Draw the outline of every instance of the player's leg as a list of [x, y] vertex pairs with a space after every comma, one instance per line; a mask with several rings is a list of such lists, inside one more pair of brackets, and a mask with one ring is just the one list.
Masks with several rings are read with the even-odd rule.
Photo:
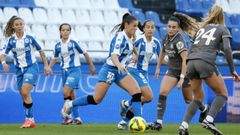
[[[82, 121], [79, 114], [78, 107], [73, 107], [72, 110], [73, 119], [73, 123], [71, 124], [75, 125], [78, 125], [82, 124]], [[71, 94], [72, 101], [73, 100], [77, 99], [76, 98], [76, 93], [74, 89]]]
[[157, 109], [157, 121], [152, 124], [154, 125], [150, 125], [150, 128], [155, 130], [159, 130], [162, 129], [163, 119], [164, 114], [166, 109], [167, 103], [166, 104], [167, 100], [167, 97], [172, 89], [175, 87], [178, 81], [178, 79], [174, 77], [166, 75], [165, 75], [162, 80], [160, 87], [160, 92], [158, 100]]
[[[182, 91], [184, 99], [187, 104], [190, 104], [192, 102], [193, 98], [193, 94], [191, 85], [189, 79], [185, 79], [182, 88], [183, 86], [183, 90]], [[199, 119], [200, 124], [205, 118], [208, 112], [209, 108], [209, 106], [208, 105], [204, 105], [202, 102], [200, 105], [199, 103], [199, 109], [201, 112]], [[201, 98], [203, 101], [204, 97], [204, 91], [199, 91], [198, 97], [199, 96], [203, 98]]]
[[123, 75], [116, 80], [116, 82], [119, 86], [125, 90], [131, 95], [132, 95], [132, 97], [131, 102], [134, 115], [135, 116], [139, 116], [143, 115], [141, 113], [141, 94], [142, 96], [139, 86], [136, 81], [130, 74], [125, 74], [127, 75]]
[[217, 134], [221, 135], [223, 133], [217, 129], [214, 125], [213, 123], [216, 116], [218, 112], [222, 111], [221, 110], [224, 106], [227, 100], [228, 94], [227, 89], [221, 75], [214, 72], [211, 76], [205, 79], [205, 81], [210, 88], [215, 92], [216, 96], [212, 103], [209, 111], [207, 116], [202, 123], [203, 127], [210, 130], [213, 134]]
[[[17, 79], [18, 87], [20, 90], [20, 95], [22, 96], [26, 119], [25, 122], [20, 128], [35, 128], [36, 126], [34, 119], [33, 108], [33, 102], [31, 96], [31, 90], [36, 83], [38, 78], [38, 68], [37, 64], [33, 64], [33, 65], [27, 68], [23, 69], [18, 69], [17, 71]], [[18, 73], [20, 73], [20, 75], [19, 77]]]

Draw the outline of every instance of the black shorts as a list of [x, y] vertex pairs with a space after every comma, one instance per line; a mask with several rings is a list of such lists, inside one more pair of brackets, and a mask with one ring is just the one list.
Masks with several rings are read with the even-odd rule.
[[190, 79], [204, 79], [209, 77], [215, 72], [218, 76], [219, 74], [218, 69], [213, 65], [206, 62], [200, 59], [197, 59], [193, 60], [189, 60], [187, 63], [187, 77]]
[[[167, 76], [173, 77], [178, 79], [179, 80], [180, 79], [181, 71], [182, 70], [178, 70], [168, 69], [166, 73]], [[183, 89], [184, 88], [192, 86], [190, 85], [190, 81], [189, 78], [185, 77], [184, 80], [183, 84], [182, 85]]]

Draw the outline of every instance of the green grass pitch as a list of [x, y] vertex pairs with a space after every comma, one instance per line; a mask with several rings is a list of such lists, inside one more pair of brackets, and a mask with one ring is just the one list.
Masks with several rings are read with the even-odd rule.
[[[92, 124], [74, 125], [70, 125], [50, 124], [37, 124], [37, 128], [33, 129], [19, 129], [20, 124], [0, 124], [0, 135], [127, 135], [136, 134], [138, 133], [134, 133], [130, 133], [130, 131], [117, 130], [117, 124]], [[146, 133], [139, 133], [138, 134], [151, 135], [178, 135], [177, 130], [179, 126], [180, 125], [174, 124], [165, 124], [162, 131], [154, 131], [148, 130], [144, 132]], [[240, 124], [217, 124], [217, 126], [224, 134], [225, 135], [239, 135], [240, 133]], [[210, 135], [212, 134], [208, 131], [202, 128], [200, 124], [193, 124], [191, 125], [190, 126], [190, 134], [193, 135]]]

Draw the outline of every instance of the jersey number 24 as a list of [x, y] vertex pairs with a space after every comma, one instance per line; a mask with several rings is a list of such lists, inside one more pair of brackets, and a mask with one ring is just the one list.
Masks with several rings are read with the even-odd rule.
[[203, 28], [201, 29], [197, 32], [196, 37], [194, 43], [196, 46], [200, 41], [202, 39], [206, 39], [205, 44], [205, 45], [209, 45], [211, 41], [215, 40], [217, 38], [213, 37], [213, 36], [216, 30], [216, 28], [213, 28], [205, 32], [205, 29]]

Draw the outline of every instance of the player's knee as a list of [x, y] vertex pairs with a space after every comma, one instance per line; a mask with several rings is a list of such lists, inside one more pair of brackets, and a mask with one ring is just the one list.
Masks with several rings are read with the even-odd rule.
[[148, 103], [152, 101], [153, 99], [153, 95], [151, 94], [149, 94], [144, 97], [145, 99], [145, 103]]
[[31, 97], [30, 98], [30, 93], [26, 93], [25, 92], [21, 93], [21, 95], [24, 101], [26, 101], [30, 99]]
[[102, 100], [94, 99], [93, 95], [88, 95], [87, 100], [89, 105], [90, 104], [96, 105], [99, 104], [101, 101]]
[[168, 94], [168, 92], [164, 90], [161, 90], [160, 93], [160, 95], [165, 96], [169, 95]]
[[185, 103], [188, 104], [190, 104], [192, 101], [192, 99], [187, 98], [186, 100], [185, 98]]

